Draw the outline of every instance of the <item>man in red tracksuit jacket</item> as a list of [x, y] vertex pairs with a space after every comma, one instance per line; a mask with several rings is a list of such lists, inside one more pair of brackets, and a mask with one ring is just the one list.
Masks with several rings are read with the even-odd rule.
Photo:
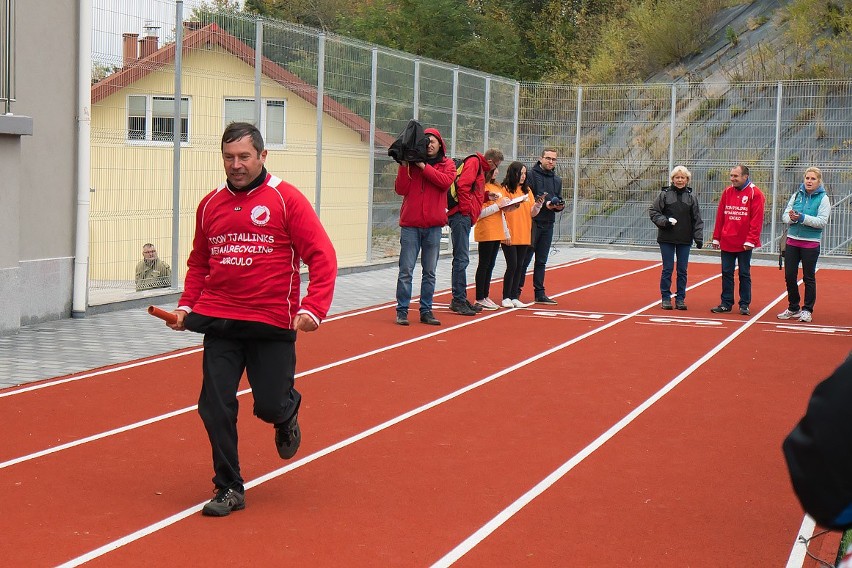
[[[470, 232], [479, 217], [485, 197], [485, 183], [491, 179], [504, 157], [500, 150], [491, 148], [483, 154], [478, 153], [465, 159], [456, 186], [458, 204], [447, 212], [453, 251], [452, 272], [451, 276], [452, 298], [450, 305], [451, 311], [466, 316], [472, 316], [481, 311], [481, 307], [474, 307], [467, 298], [466, 285], [466, 271], [469, 264]], [[494, 194], [493, 199], [498, 199], [500, 194]]]
[[427, 155], [423, 161], [400, 163], [395, 182], [395, 192], [403, 198], [400, 213], [400, 245], [399, 268], [396, 292], [396, 324], [404, 326], [409, 326], [408, 314], [412, 293], [413, 272], [419, 254], [422, 268], [419, 305], [420, 321], [428, 325], [440, 325], [440, 321], [433, 315], [433, 300], [436, 278], [436, 271], [440, 251], [441, 229], [447, 222], [447, 192], [455, 177], [455, 164], [446, 154], [445, 144], [439, 131], [433, 128], [428, 128], [423, 131], [429, 141]]
[[760, 236], [763, 224], [765, 201], [763, 193], [749, 178], [749, 169], [743, 165], [736, 165], [730, 172], [731, 185], [723, 191], [718, 206], [712, 244], [714, 249], [721, 249], [722, 283], [721, 303], [710, 311], [714, 313], [724, 313], [732, 311], [734, 303], [734, 277], [735, 265], [739, 264], [739, 314], [750, 315], [751, 289], [750, 265], [753, 249], [761, 246]]
[[[237, 388], [245, 370], [254, 396], [253, 413], [262, 420], [275, 425], [275, 444], [282, 459], [294, 457], [302, 438], [297, 419], [301, 396], [294, 388], [296, 331], [315, 331], [331, 306], [337, 267], [336, 254], [330, 240], [308, 200], [295, 187], [266, 172], [264, 164], [267, 153], [259, 130], [249, 123], [231, 123], [224, 131], [221, 147], [227, 182], [203, 198], [197, 209], [195, 234], [182, 296], [174, 313], [178, 321], [169, 327], [204, 333], [203, 382], [198, 405], [212, 448], [216, 495], [201, 511], [206, 516], [223, 516], [245, 507], [244, 488], [237, 452]], [[310, 276], [306, 297], [300, 301], [300, 264], [303, 260], [308, 267]]]

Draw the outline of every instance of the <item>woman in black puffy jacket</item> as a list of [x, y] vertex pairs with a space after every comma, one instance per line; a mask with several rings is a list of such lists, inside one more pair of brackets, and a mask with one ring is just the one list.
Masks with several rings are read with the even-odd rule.
[[673, 308], [671, 300], [671, 286], [672, 274], [675, 267], [675, 255], [677, 259], [675, 307], [679, 310], [686, 310], [685, 298], [687, 283], [687, 267], [692, 242], [699, 249], [703, 247], [703, 221], [701, 217], [698, 200], [689, 184], [692, 175], [685, 166], [676, 166], [670, 173], [671, 184], [663, 188], [660, 194], [649, 207], [650, 220], [658, 227], [658, 241], [662, 257], [662, 269], [660, 283], [660, 290], [662, 298], [661, 308], [668, 311]]

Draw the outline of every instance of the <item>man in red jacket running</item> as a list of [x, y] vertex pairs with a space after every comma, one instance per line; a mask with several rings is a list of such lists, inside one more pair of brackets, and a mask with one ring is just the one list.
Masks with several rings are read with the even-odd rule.
[[[178, 320], [169, 326], [178, 331], [186, 329], [204, 334], [203, 381], [198, 407], [212, 447], [216, 496], [202, 508], [203, 515], [222, 516], [245, 507], [244, 488], [237, 452], [237, 392], [242, 373], [246, 371], [254, 400], [253, 412], [258, 418], [275, 426], [275, 443], [281, 459], [293, 458], [300, 444], [301, 434], [297, 418], [301, 397], [294, 387], [295, 365], [295, 342], [298, 331], [315, 331], [331, 306], [337, 268], [335, 249], [310, 203], [298, 189], [267, 172], [264, 165], [267, 154], [260, 132], [250, 123], [231, 123], [224, 131], [220, 145], [227, 181], [202, 199], [197, 209], [195, 234], [182, 296], [174, 313]], [[300, 264], [303, 260], [308, 267], [310, 277], [306, 297], [300, 300]]]
[[723, 191], [718, 206], [712, 244], [714, 249], [721, 249], [722, 283], [721, 303], [710, 311], [714, 313], [722, 313], [731, 312], [734, 304], [734, 277], [735, 265], [739, 264], [739, 314], [750, 315], [751, 291], [750, 265], [753, 249], [761, 246], [760, 237], [763, 223], [765, 200], [763, 193], [749, 178], [749, 169], [743, 165], [736, 165], [730, 172], [731, 185]]

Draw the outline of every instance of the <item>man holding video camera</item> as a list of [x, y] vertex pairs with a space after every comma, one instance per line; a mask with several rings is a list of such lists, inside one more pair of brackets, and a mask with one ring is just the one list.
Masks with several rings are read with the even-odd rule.
[[546, 295], [544, 285], [545, 269], [552, 243], [556, 212], [561, 212], [564, 208], [565, 204], [562, 198], [562, 178], [554, 172], [558, 155], [556, 148], [546, 147], [542, 151], [540, 160], [529, 170], [528, 183], [536, 198], [544, 196], [544, 206], [539, 213], [533, 220], [531, 243], [523, 263], [520, 280], [520, 288], [523, 288], [527, 269], [534, 255], [535, 259], [533, 275], [534, 298], [536, 304], [555, 305], [558, 303]]

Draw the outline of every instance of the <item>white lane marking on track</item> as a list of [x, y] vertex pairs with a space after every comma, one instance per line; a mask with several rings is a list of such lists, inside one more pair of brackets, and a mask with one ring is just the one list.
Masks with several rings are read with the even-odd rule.
[[810, 516], [806, 514], [803, 519], [785, 568], [801, 568], [807, 557], [807, 540], [812, 538], [816, 523]]
[[779, 332], [810, 333], [833, 334], [846, 334], [850, 333], [850, 329], [846, 328], [840, 328], [828, 326], [809, 326], [803, 325], [799, 326], [793, 325], [780, 325], [776, 324], [774, 329], [768, 329], [763, 331], [772, 332]]
[[[164, 414], [76, 440], [5, 461], [0, 463], [0, 470], [4, 468], [65, 450], [158, 422], [197, 410], [197, 404]], [[324, 371], [388, 351], [444, 334], [457, 329], [493, 318], [512, 313], [511, 309], [486, 315], [482, 315], [476, 318], [454, 326], [449, 326], [437, 331], [379, 348], [295, 374], [297, 379]], [[655, 267], [651, 266], [629, 272], [578, 287], [567, 292], [571, 293], [599, 285], [603, 283], [638, 273]], [[252, 389], [245, 389], [238, 392], [238, 396], [250, 393]], [[165, 358], [176, 357], [180, 354], [176, 354]], [[126, 366], [120, 369], [132, 367]]]
[[537, 316], [541, 317], [558, 318], [592, 319], [597, 320], [603, 319], [604, 315], [599, 313], [587, 313], [589, 314], [561, 311], [533, 311], [528, 317]]
[[[469, 385], [362, 432], [316, 452], [244, 484], [246, 490], [268, 481], [384, 430], [401, 422], [491, 382], [501, 377], [612, 327], [657, 304], [656, 302], [610, 322], [536, 355], [522, 361]], [[198, 512], [206, 500], [153, 524], [111, 542], [60, 565], [58, 568], [67, 568], [76, 567], [178, 522]], [[659, 266], [657, 264], [603, 280], [605, 282], [644, 271]], [[598, 285], [593, 283], [574, 289], [579, 290]], [[470, 325], [485, 318], [479, 319], [460, 325]], [[513, 313], [510, 309], [502, 313]], [[485, 317], [496, 317], [499, 313]], [[704, 280], [699, 285], [713, 279]]]
[[[337, 315], [324, 321], [329, 321], [342, 319], [395, 307], [397, 302], [392, 302], [364, 309]], [[546, 271], [556, 270], [557, 269], [571, 267], [598, 259], [600, 257], [584, 257], [572, 260], [564, 263], [546, 267]], [[440, 297], [451, 294], [450, 289], [434, 293], [434, 297]], [[449, 303], [437, 303], [433, 302], [433, 307], [444, 307], [449, 308]], [[503, 278], [497, 278], [490, 281], [494, 283], [502, 282]], [[471, 289], [475, 288], [475, 284], [467, 285], [467, 289]], [[419, 296], [412, 296], [411, 301], [419, 300]]]
[[[756, 323], [757, 319], [770, 310], [772, 306], [786, 296], [786, 292], [734, 331], [699, 359], [653, 395], [602, 434], [578, 453], [559, 467], [475, 532], [432, 565], [432, 568], [444, 568], [450, 566], [505, 523], [518, 512], [562, 478], [577, 465], [626, 427], [646, 410], [652, 406], [727, 345]], [[658, 304], [655, 302], [644, 309], [649, 309]]]
[[[0, 398], [2, 398], [64, 384], [118, 371], [129, 369], [196, 353], [203, 351], [202, 347], [198, 347], [166, 355], [143, 359], [123, 365], [59, 379], [42, 381], [36, 384], [0, 392]], [[335, 321], [386, 309], [395, 306], [395, 303], [388, 303], [325, 318], [324, 323]], [[597, 257], [585, 257], [549, 267], [545, 270], [554, 270], [560, 268], [564, 268], [586, 263], [597, 259]], [[448, 290], [435, 295], [449, 294]]]
[[185, 356], [194, 353], [200, 352], [204, 349], [199, 347], [180, 352], [148, 359], [141, 360], [136, 362], [109, 368], [70, 377], [47, 381], [32, 385], [0, 393], [0, 398], [3, 398], [55, 386], [77, 381], [97, 376], [116, 372], [158, 362]]
[[717, 320], [701, 319], [675, 318], [676, 317], [653, 317], [648, 318], [648, 322], [635, 322], [642, 325], [648, 325], [651, 323], [658, 324], [685, 324], [697, 326], [722, 326], [723, 322]]

